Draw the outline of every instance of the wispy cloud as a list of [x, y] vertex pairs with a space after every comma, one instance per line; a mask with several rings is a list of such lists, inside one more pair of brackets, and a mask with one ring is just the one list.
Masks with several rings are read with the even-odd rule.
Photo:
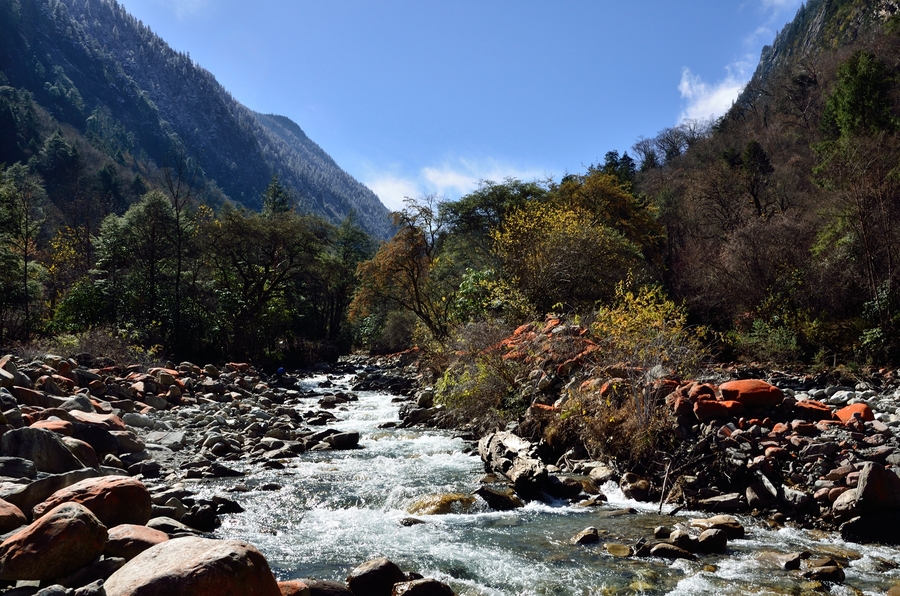
[[679, 120], [716, 118], [724, 114], [731, 106], [743, 89], [752, 73], [752, 63], [747, 60], [741, 60], [733, 63], [727, 67], [727, 75], [722, 79], [713, 83], [708, 83], [688, 68], [683, 69], [679, 87], [679, 91], [686, 104], [680, 115]]
[[546, 177], [548, 173], [535, 169], [523, 169], [492, 159], [481, 160], [458, 158], [435, 165], [426, 166], [411, 174], [398, 173], [399, 168], [391, 168], [384, 172], [369, 166], [370, 174], [364, 177], [364, 181], [390, 210], [402, 209], [404, 198], [418, 198], [432, 194], [444, 199], [454, 200], [476, 189], [481, 181], [488, 180], [499, 182], [509, 177], [525, 180], [532, 180]]
[[174, 13], [179, 20], [190, 18], [205, 12], [211, 3], [210, 0], [164, 0], [166, 4]]

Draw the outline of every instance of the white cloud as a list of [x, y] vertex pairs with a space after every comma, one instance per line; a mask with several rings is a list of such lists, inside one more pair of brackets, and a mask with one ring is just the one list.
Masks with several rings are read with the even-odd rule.
[[175, 14], [179, 21], [187, 18], [192, 17], [205, 11], [210, 4], [210, 0], [166, 0], [166, 3]]
[[369, 167], [370, 174], [364, 177], [364, 182], [391, 211], [401, 209], [405, 198], [419, 198], [432, 194], [441, 199], [454, 200], [476, 189], [482, 180], [500, 182], [509, 177], [527, 181], [546, 177], [546, 173], [538, 170], [517, 168], [492, 159], [478, 160], [458, 158], [435, 165], [424, 166], [417, 172], [407, 175], [397, 173], [397, 167], [385, 172]]
[[678, 88], [681, 95], [687, 104], [680, 114], [679, 121], [694, 119], [702, 120], [721, 116], [728, 110], [741, 92], [752, 74], [754, 66], [751, 57], [747, 55], [745, 59], [734, 62], [726, 68], [727, 72], [726, 76], [718, 82], [708, 83], [702, 80], [700, 76], [694, 73], [687, 67], [683, 68], [680, 82]]

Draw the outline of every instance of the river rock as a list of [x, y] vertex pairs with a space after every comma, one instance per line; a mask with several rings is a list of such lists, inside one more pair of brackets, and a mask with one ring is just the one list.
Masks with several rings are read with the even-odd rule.
[[83, 468], [82, 464], [66, 446], [59, 435], [48, 430], [27, 427], [9, 431], [0, 436], [0, 449], [5, 456], [18, 457], [31, 460], [34, 464], [37, 471], [53, 474], [63, 473]]
[[856, 487], [841, 494], [834, 502], [832, 508], [835, 518], [844, 519], [862, 514], [870, 514], [893, 510], [900, 507], [900, 477], [880, 464], [873, 462], [866, 462], [861, 470]]
[[26, 525], [28, 521], [21, 509], [11, 503], [0, 499], [0, 534], [5, 534], [22, 526]]
[[391, 596], [455, 596], [455, 594], [449, 586], [434, 579], [420, 579], [411, 581], [399, 583], [394, 586]]
[[172, 538], [187, 536], [196, 536], [200, 534], [199, 531], [176, 520], [166, 516], [159, 516], [151, 519], [146, 523], [147, 527], [158, 530], [165, 533]]
[[332, 449], [341, 450], [354, 448], [358, 446], [360, 436], [358, 432], [354, 431], [352, 432], [336, 433], [325, 438], [324, 441], [332, 447]]
[[108, 454], [119, 454], [119, 443], [117, 439], [111, 432], [104, 428], [94, 425], [76, 422], [72, 426], [72, 437], [85, 442], [91, 446], [100, 458]]
[[698, 500], [698, 504], [701, 508], [713, 511], [742, 511], [747, 509], [747, 503], [742, 494], [738, 493], [730, 493]]
[[599, 530], [595, 527], [591, 526], [583, 530], [571, 539], [571, 544], [578, 545], [595, 544], [599, 542]]
[[725, 552], [727, 545], [727, 535], [722, 529], [706, 529], [698, 536], [698, 548], [700, 552], [713, 553], [721, 553]]
[[37, 476], [37, 471], [32, 461], [23, 458], [15, 457], [0, 457], [0, 476], [11, 478], [26, 478], [35, 479]]
[[498, 511], [506, 511], [525, 506], [523, 502], [515, 493], [512, 489], [508, 487], [498, 488], [490, 486], [481, 486], [473, 493], [484, 499], [491, 508]]
[[831, 565], [830, 566], [814, 567], [804, 572], [802, 576], [810, 580], [821, 581], [825, 581], [837, 583], [842, 583], [845, 579], [845, 573], [839, 566]]
[[405, 581], [406, 576], [397, 565], [386, 558], [382, 557], [365, 562], [351, 571], [347, 578], [347, 584], [355, 596], [390, 596], [394, 584]]
[[120, 524], [109, 529], [107, 542], [104, 549], [104, 554], [108, 556], [119, 557], [129, 560], [151, 547], [170, 539], [166, 533], [142, 525], [126, 524]]
[[691, 553], [673, 544], [661, 543], [654, 546], [650, 549], [650, 556], [653, 556], [668, 559], [681, 559], [696, 560], [696, 557]]
[[306, 584], [309, 590], [310, 596], [354, 596], [353, 592], [344, 584], [335, 581], [325, 580], [303, 579], [302, 581]]
[[784, 394], [782, 390], [762, 380], [749, 379], [726, 382], [718, 386], [724, 400], [732, 400], [737, 401], [750, 408], [762, 408], [773, 407], [781, 404], [784, 398]]
[[457, 513], [468, 511], [475, 503], [475, 498], [467, 494], [457, 493], [447, 493], [443, 494], [428, 495], [419, 499], [408, 508], [409, 513], [421, 515], [438, 515], [456, 512]]
[[152, 509], [150, 493], [141, 481], [133, 478], [117, 476], [107, 476], [105, 477], [86, 479], [56, 492], [43, 502], [34, 507], [32, 516], [36, 519], [63, 502], [74, 502], [82, 504], [98, 517], [105, 526], [110, 527], [126, 524], [144, 525], [149, 521]]
[[102, 553], [107, 537], [107, 528], [85, 506], [75, 503], [64, 503], [50, 511], [43, 517], [7, 539], [0, 546], [0, 578], [11, 580], [51, 580], [64, 577], [91, 563]]
[[839, 419], [846, 424], [857, 417], [864, 422], [875, 421], [874, 414], [869, 406], [864, 403], [857, 403], [838, 409], [835, 413], [838, 419]]
[[235, 540], [216, 540], [194, 537], [185, 537], [162, 542], [142, 552], [111, 576], [104, 585], [107, 596], [212, 596], [239, 594], [246, 596], [281, 596], [281, 592], [265, 558], [256, 548], [244, 542]]
[[311, 596], [311, 592], [309, 587], [306, 582], [298, 580], [292, 580], [288, 581], [278, 582], [278, 586], [281, 592], [281, 596]]
[[704, 530], [709, 529], [720, 529], [724, 531], [728, 539], [739, 539], [744, 537], [745, 532], [744, 528], [737, 519], [730, 515], [719, 515], [708, 518], [691, 519], [690, 525]]
[[66, 446], [81, 463], [83, 467], [87, 467], [99, 469], [99, 460], [97, 455], [93, 448], [88, 443], [66, 436], [60, 438]]
[[626, 497], [636, 500], [641, 501], [647, 500], [650, 488], [649, 482], [645, 479], [630, 471], [622, 476], [619, 482], [620, 489], [622, 490]]
[[46, 499], [55, 492], [60, 489], [71, 485], [87, 478], [96, 477], [100, 474], [95, 468], [83, 468], [62, 474], [49, 475], [43, 478], [33, 481], [27, 485], [11, 483], [0, 483], [0, 499], [4, 499], [20, 508], [26, 515], [30, 515], [33, 507]]
[[855, 517], [843, 523], [839, 528], [841, 536], [845, 540], [865, 544], [875, 544], [900, 545], [900, 513], [891, 513], [869, 514]]
[[29, 406], [43, 408], [50, 408], [59, 407], [66, 401], [57, 397], [50, 396], [42, 392], [27, 388], [18, 386], [14, 386], [9, 389], [18, 403], [24, 406]]

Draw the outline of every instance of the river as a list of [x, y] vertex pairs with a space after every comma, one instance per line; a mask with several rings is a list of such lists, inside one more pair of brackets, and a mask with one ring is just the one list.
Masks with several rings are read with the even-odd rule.
[[[512, 512], [492, 512], [479, 498], [470, 509], [444, 515], [414, 516], [427, 523], [407, 526], [399, 523], [410, 516], [409, 507], [424, 496], [441, 493], [471, 493], [484, 473], [479, 456], [464, 451], [472, 446], [444, 431], [412, 429], [378, 429], [378, 424], [397, 420], [398, 406], [387, 393], [358, 391], [359, 400], [333, 412], [341, 419], [333, 427], [361, 432], [361, 449], [345, 451], [313, 451], [286, 462], [284, 470], [269, 470], [247, 463], [248, 478], [239, 480], [251, 490], [233, 495], [245, 508], [245, 513], [225, 516], [216, 537], [243, 539], [257, 546], [265, 554], [279, 580], [309, 577], [343, 581], [353, 567], [371, 558], [386, 556], [404, 569], [445, 581], [460, 595], [493, 595], [691, 594], [884, 594], [892, 585], [900, 585], [900, 549], [845, 543], [835, 534], [785, 528], [773, 529], [750, 517], [740, 518], [749, 533], [746, 539], [730, 541], [727, 554], [701, 556], [698, 561], [667, 561], [651, 558], [616, 558], [606, 552], [603, 542], [632, 544], [642, 537], [652, 537], [654, 526], [680, 524], [705, 514], [681, 511], [677, 516], [657, 515], [655, 505], [628, 500], [612, 482], [603, 487], [609, 505], [591, 510], [562, 503], [533, 503]], [[845, 564], [846, 582], [829, 588], [804, 580], [798, 571], [782, 571], [774, 554], [805, 551], [817, 556], [831, 556]], [[569, 539], [590, 525], [604, 533], [598, 546], [573, 546]], [[200, 492], [219, 492], [235, 483], [234, 479], [205, 482]], [[332, 378], [336, 390], [347, 390], [352, 377]], [[303, 381], [311, 389], [326, 377], [314, 377]], [[638, 514], [617, 515], [624, 508], [635, 508]]]

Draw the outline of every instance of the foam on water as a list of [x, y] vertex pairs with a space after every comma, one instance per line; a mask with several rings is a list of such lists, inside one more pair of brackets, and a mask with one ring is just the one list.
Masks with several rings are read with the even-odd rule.
[[[785, 529], [774, 532], [751, 518], [741, 519], [749, 529], [748, 540], [731, 541], [726, 557], [705, 557], [699, 562], [611, 557], [601, 545], [580, 548], [569, 543], [570, 538], [589, 525], [604, 531], [603, 541], [632, 544], [642, 536], [651, 536], [654, 526], [674, 524], [707, 514], [681, 511], [676, 518], [657, 514], [658, 504], [628, 500], [614, 482], [601, 487], [610, 503], [599, 511], [560, 503], [533, 502], [511, 512], [492, 512], [480, 498], [471, 509], [444, 515], [414, 516], [428, 523], [410, 526], [400, 525], [411, 505], [424, 496], [443, 493], [471, 493], [484, 471], [479, 457], [462, 452], [467, 444], [444, 431], [377, 428], [382, 422], [397, 421], [397, 406], [387, 394], [359, 392], [359, 401], [331, 411], [340, 419], [333, 428], [360, 431], [362, 449], [338, 452], [307, 452], [299, 458], [285, 461], [286, 469], [276, 471], [247, 466], [252, 475], [242, 481], [252, 488], [273, 482], [282, 485], [281, 491], [252, 491], [235, 495], [247, 511], [225, 517], [218, 536], [248, 540], [263, 550], [279, 579], [310, 577], [343, 580], [352, 568], [371, 557], [386, 556], [403, 567], [447, 582], [461, 595], [584, 595], [605, 593], [606, 588], [622, 594], [773, 594], [775, 589], [801, 584], [797, 572], [782, 571], [772, 554], [804, 550], [815, 552], [853, 552], [853, 559], [846, 571], [848, 585], [875, 595], [900, 580], [896, 567], [897, 549], [844, 544], [837, 537]], [[208, 482], [205, 492], [216, 492], [235, 481]], [[639, 514], [608, 516], [603, 512], [633, 508]], [[326, 379], [321, 377], [305, 381], [310, 389]], [[311, 401], [297, 408], [304, 411], [313, 405]], [[338, 390], [348, 379], [337, 379]], [[715, 570], [703, 570], [712, 562]]]

